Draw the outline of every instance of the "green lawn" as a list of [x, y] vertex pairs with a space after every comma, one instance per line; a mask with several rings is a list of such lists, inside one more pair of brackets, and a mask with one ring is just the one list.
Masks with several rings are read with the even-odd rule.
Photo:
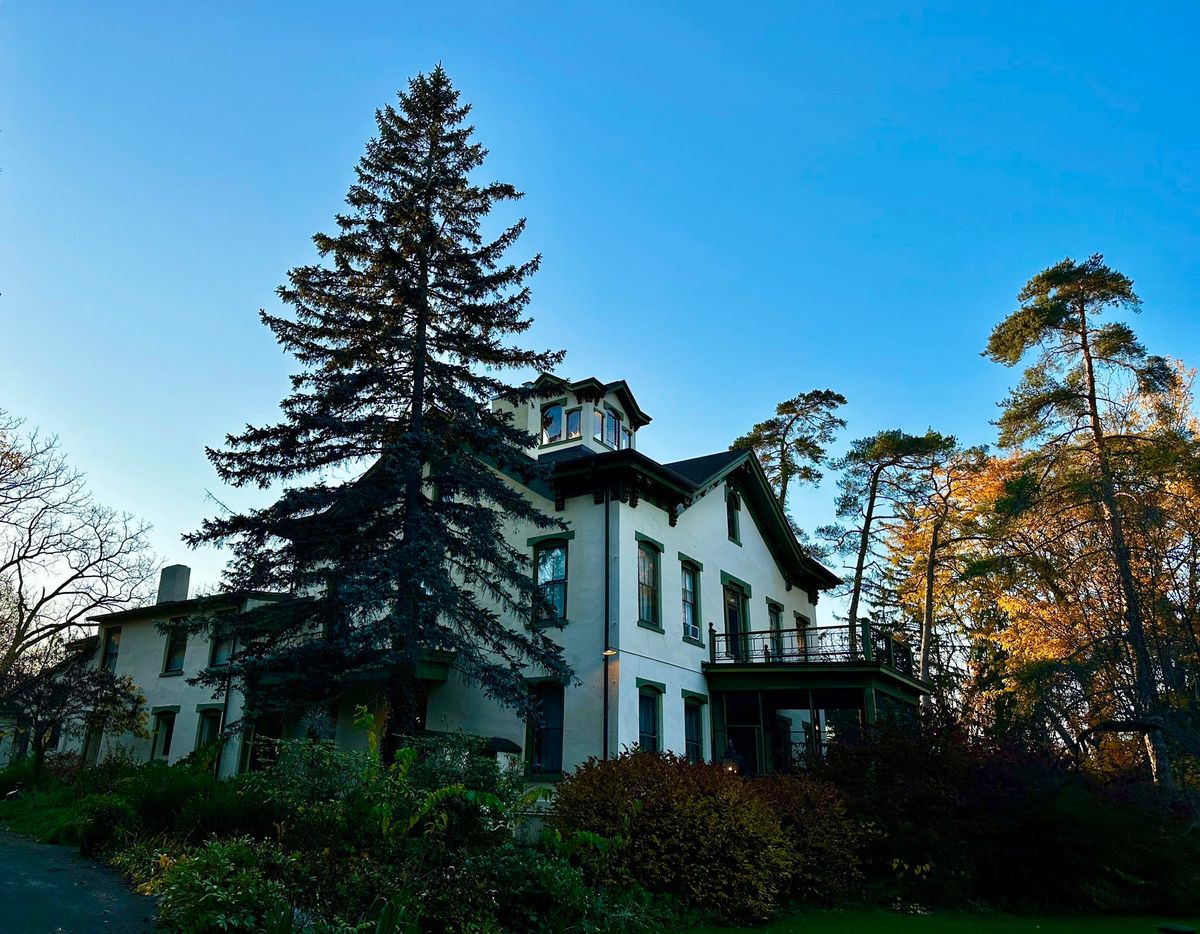
[[1160, 924], [1173, 924], [1200, 929], [1200, 920], [1185, 921], [1150, 917], [1094, 917], [1072, 918], [1050, 917], [975, 916], [951, 914], [913, 915], [876, 911], [826, 911], [808, 913], [759, 928], [719, 928], [696, 930], [690, 934], [807, 934], [852, 934], [875, 932], [882, 934], [1026, 934], [1033, 932], [1044, 934], [1155, 934]]

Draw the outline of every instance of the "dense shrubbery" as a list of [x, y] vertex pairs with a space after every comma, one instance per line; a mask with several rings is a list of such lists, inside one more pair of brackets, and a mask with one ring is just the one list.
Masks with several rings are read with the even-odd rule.
[[581, 861], [595, 880], [620, 887], [637, 882], [655, 891], [677, 897], [683, 904], [714, 912], [730, 920], [766, 919], [785, 901], [798, 898], [827, 899], [856, 879], [857, 829], [832, 789], [804, 775], [749, 782], [714, 765], [694, 765], [674, 756], [628, 752], [611, 761], [588, 761], [558, 792], [552, 826], [564, 838], [588, 832], [612, 839], [616, 845]]
[[[75, 765], [46, 778], [46, 787], [4, 804], [0, 815], [19, 827], [60, 842], [77, 842], [88, 852], [105, 852], [142, 892], [159, 895], [163, 924], [177, 931], [308, 931], [318, 934], [380, 929], [458, 932], [630, 931], [654, 928], [667, 914], [634, 891], [610, 893], [590, 883], [559, 849], [517, 845], [514, 830], [545, 793], [528, 791], [520, 775], [501, 771], [492, 758], [480, 756], [472, 741], [448, 739], [402, 750], [395, 764], [384, 769], [373, 751], [347, 752], [322, 743], [284, 742], [272, 768], [218, 782], [203, 760], [168, 766], [110, 762], [93, 769]], [[55, 814], [50, 832], [42, 833], [27, 817]]]
[[987, 749], [969, 743], [953, 729], [932, 728], [922, 733], [911, 731], [885, 732], [834, 748], [818, 773], [839, 789], [850, 810], [873, 828], [861, 852], [878, 897], [936, 905], [981, 904], [1013, 910], [1192, 913], [1200, 910], [1200, 846], [1190, 808], [1145, 785], [1098, 784], [1084, 775], [1063, 769], [1055, 760], [1020, 751]]
[[160, 895], [162, 920], [175, 931], [352, 932], [581, 932], [660, 930], [707, 914], [738, 921], [766, 918], [791, 904], [829, 904], [859, 901], [1022, 910], [1192, 913], [1200, 910], [1200, 843], [1191, 831], [1195, 812], [1145, 785], [1099, 784], [1029, 753], [980, 749], [949, 729], [885, 733], [839, 746], [806, 774], [750, 779], [666, 755], [628, 753], [608, 762], [589, 761], [560, 787], [540, 846], [520, 845], [517, 827], [538, 805], [539, 794], [461, 741], [442, 741], [403, 751], [392, 768], [383, 768], [372, 751], [346, 752], [320, 743], [283, 743], [273, 768], [217, 782], [205, 762], [140, 766], [116, 758], [86, 769], [75, 760], [49, 762], [37, 791], [24, 763], [0, 772], [0, 787], [28, 789], [0, 806], [0, 817], [27, 833], [109, 855], [141, 891]]

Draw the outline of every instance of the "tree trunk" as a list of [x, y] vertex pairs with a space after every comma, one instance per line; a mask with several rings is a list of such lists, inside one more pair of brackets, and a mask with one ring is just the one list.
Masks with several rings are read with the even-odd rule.
[[[380, 744], [382, 764], [388, 765], [393, 761], [403, 738], [414, 733], [418, 720], [416, 707], [420, 646], [418, 621], [422, 610], [422, 581], [410, 579], [396, 599], [395, 620], [391, 628], [391, 650], [397, 662], [388, 673], [385, 686], [387, 720]], [[431, 133], [429, 153], [426, 160], [425, 230], [421, 239], [422, 256], [419, 263], [412, 373], [412, 404], [407, 431], [420, 441], [418, 449], [423, 451], [424, 410], [426, 406], [426, 371], [429, 315], [430, 256], [436, 234], [433, 219], [433, 176], [436, 142]], [[426, 545], [422, 531], [426, 503], [423, 491], [423, 458], [406, 467], [403, 482], [404, 515], [401, 532], [406, 565], [410, 574], [425, 563], [418, 559], [418, 551]]]
[[[1089, 340], [1085, 301], [1081, 300], [1078, 307], [1080, 347], [1084, 364], [1089, 420], [1100, 479], [1101, 508], [1108, 528], [1121, 587], [1125, 613], [1126, 639], [1133, 654], [1135, 714], [1141, 717], [1154, 717], [1159, 711], [1158, 694], [1153, 675], [1153, 667], [1146, 641], [1140, 596], [1134, 581], [1131, 559], [1116, 495], [1103, 427], [1099, 412], [1093, 362]], [[1161, 729], [1150, 729], [1142, 735], [1154, 782], [1163, 787], [1172, 787], [1168, 749]]]
[[[936, 566], [936, 558], [941, 522], [935, 519], [932, 526], [931, 535], [926, 557], [924, 606], [921, 626], [918, 675], [921, 681], [928, 681], [930, 651], [934, 614], [934, 577]], [[928, 695], [922, 695], [921, 702], [923, 707], [928, 705]]]
[[872, 471], [869, 483], [867, 500], [860, 537], [860, 542], [852, 589], [848, 615], [849, 631], [849, 647], [852, 658], [858, 656], [858, 611], [860, 603], [864, 572], [867, 554], [869, 550], [870, 535], [873, 518], [881, 468], [877, 467]]

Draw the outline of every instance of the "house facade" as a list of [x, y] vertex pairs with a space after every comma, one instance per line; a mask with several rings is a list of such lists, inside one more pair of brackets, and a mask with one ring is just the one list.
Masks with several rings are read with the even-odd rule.
[[[543, 400], [518, 407], [497, 400], [538, 442], [524, 453], [553, 467], [548, 479], [527, 484], [509, 477], [543, 511], [564, 520], [562, 533], [511, 527], [509, 542], [528, 553], [540, 596], [529, 616], [508, 625], [541, 627], [560, 644], [576, 679], [565, 685], [531, 670], [527, 679], [542, 713], [531, 722], [489, 700], [457, 674], [452, 657], [427, 659], [422, 666], [426, 730], [485, 736], [495, 751], [521, 758], [534, 778], [560, 777], [590, 757], [609, 757], [628, 747], [666, 750], [698, 760], [726, 760], [749, 774], [790, 769], [844, 732], [913, 710], [925, 687], [914, 678], [906, 645], [865, 629], [852, 644], [845, 625], [824, 625], [818, 615], [819, 594], [839, 579], [802, 551], [752, 452], [728, 451], [663, 464], [639, 452], [639, 436], [651, 421], [624, 382], [566, 381], [545, 375], [537, 382]], [[88, 737], [87, 755], [102, 755], [115, 744], [132, 746], [135, 755], [175, 761], [241, 720], [242, 697], [187, 683], [201, 668], [225, 663], [237, 646], [217, 638], [190, 637], [170, 623], [197, 614], [237, 613], [260, 601], [290, 599], [282, 594], [240, 593], [188, 598], [186, 567], [165, 568], [156, 605], [100, 617], [95, 663], [132, 676], [149, 699], [151, 738]], [[219, 770], [225, 775], [254, 764], [256, 738], [304, 735], [312, 726], [298, 719], [255, 724], [234, 734], [224, 750]], [[326, 733], [349, 747], [365, 741], [352, 722], [357, 705], [379, 706], [378, 684], [348, 684]]]

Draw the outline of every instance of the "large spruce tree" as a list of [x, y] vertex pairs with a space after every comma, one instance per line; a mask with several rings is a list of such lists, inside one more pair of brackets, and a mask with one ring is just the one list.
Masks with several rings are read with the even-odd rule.
[[335, 233], [313, 237], [322, 262], [295, 268], [278, 294], [292, 312], [260, 316], [299, 365], [277, 425], [247, 428], [207, 454], [224, 482], [275, 489], [275, 501], [263, 508], [213, 517], [188, 543], [229, 543], [234, 551], [225, 583], [239, 589], [293, 590], [299, 599], [262, 607], [230, 621], [238, 648], [226, 675], [247, 690], [250, 715], [333, 699], [356, 679], [381, 683], [388, 712], [384, 754], [415, 727], [421, 660], [434, 652], [501, 703], [520, 707], [527, 697], [524, 675], [530, 667], [566, 680], [571, 674], [555, 644], [539, 632], [504, 621], [528, 618], [534, 591], [527, 557], [504, 541], [505, 527], [556, 528], [504, 474], [529, 482], [538, 468], [522, 451], [532, 439], [488, 403], [499, 395], [524, 404], [533, 390], [502, 382], [503, 372], [553, 370], [563, 355], [513, 347], [509, 339], [528, 330], [529, 280], [540, 258], [512, 264], [505, 257], [525, 227], [521, 219], [489, 239], [483, 228], [494, 205], [521, 197], [511, 184], [475, 181], [486, 154], [466, 122], [469, 111], [440, 65], [376, 114], [378, 133], [360, 160]]

